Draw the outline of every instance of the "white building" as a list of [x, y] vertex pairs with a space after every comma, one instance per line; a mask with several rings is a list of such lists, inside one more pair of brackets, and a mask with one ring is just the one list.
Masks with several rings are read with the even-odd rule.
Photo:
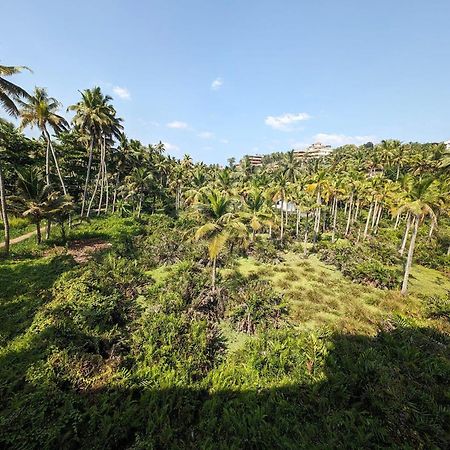
[[316, 158], [328, 156], [333, 150], [331, 145], [325, 145], [319, 142], [316, 142], [304, 149], [299, 149], [294, 151], [295, 156], [299, 158]]

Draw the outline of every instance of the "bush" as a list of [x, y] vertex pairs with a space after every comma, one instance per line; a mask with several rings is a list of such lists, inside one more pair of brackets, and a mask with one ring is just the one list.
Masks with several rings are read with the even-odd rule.
[[231, 293], [231, 306], [228, 316], [238, 331], [244, 332], [248, 334], [253, 334], [259, 329], [266, 329], [270, 325], [276, 327], [287, 313], [287, 306], [282, 296], [274, 291], [270, 282], [258, 280], [249, 280], [238, 288], [237, 291]]
[[282, 262], [283, 258], [281, 257], [279, 249], [273, 240], [257, 237], [252, 246], [250, 253], [256, 260], [261, 262], [275, 264]]

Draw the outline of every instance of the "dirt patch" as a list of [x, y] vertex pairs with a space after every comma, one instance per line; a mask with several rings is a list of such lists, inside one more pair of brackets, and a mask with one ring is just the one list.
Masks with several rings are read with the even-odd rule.
[[91, 239], [69, 241], [67, 248], [61, 247], [56, 247], [52, 249], [45, 253], [45, 256], [49, 255], [60, 254], [68, 254], [72, 256], [77, 263], [84, 263], [91, 259], [94, 254], [109, 248], [111, 248], [112, 244], [103, 240], [96, 238]]

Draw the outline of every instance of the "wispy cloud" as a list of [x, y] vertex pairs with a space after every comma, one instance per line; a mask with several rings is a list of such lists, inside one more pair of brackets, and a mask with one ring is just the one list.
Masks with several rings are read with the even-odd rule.
[[215, 136], [214, 135], [212, 132], [208, 131], [203, 131], [199, 133], [198, 132], [198, 137], [202, 138], [203, 139], [211, 139]]
[[223, 86], [223, 82], [224, 83], [222, 78], [219, 77], [212, 81], [211, 85], [211, 89], [214, 90], [218, 90]]
[[188, 128], [188, 124], [186, 122], [180, 121], [173, 121], [168, 123], [165, 125], [169, 128], [176, 129], [186, 129]]
[[229, 142], [229, 140], [227, 139], [220, 139], [220, 143], [224, 144], [228, 144]]
[[166, 141], [163, 141], [163, 143], [165, 150], [175, 156], [179, 155], [180, 151], [180, 147], [176, 145]]
[[314, 140], [326, 144], [336, 146], [341, 146], [347, 144], [351, 144], [360, 145], [368, 142], [372, 142], [377, 141], [376, 137], [372, 135], [360, 135], [350, 136], [342, 134], [335, 134], [319, 133], [314, 136]]
[[310, 119], [312, 117], [306, 113], [286, 113], [279, 116], [267, 116], [265, 120], [265, 124], [275, 129], [285, 131], [291, 131], [294, 129], [293, 127], [296, 123]]
[[128, 100], [131, 99], [131, 95], [128, 89], [124, 87], [117, 86], [113, 86], [113, 89], [112, 89], [115, 94], [122, 99]]

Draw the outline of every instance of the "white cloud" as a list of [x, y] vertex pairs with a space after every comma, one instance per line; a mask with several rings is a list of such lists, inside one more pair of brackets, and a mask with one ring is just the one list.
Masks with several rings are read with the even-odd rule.
[[364, 144], [368, 142], [373, 142], [377, 140], [375, 136], [369, 135], [353, 136], [349, 136], [342, 134], [335, 134], [319, 133], [314, 136], [314, 140], [326, 144], [336, 146], [341, 146], [347, 144], [351, 144], [360, 145]]
[[163, 144], [166, 151], [168, 152], [176, 155], [177, 154], [180, 152], [180, 148], [176, 145], [169, 142], [163, 141]]
[[228, 144], [229, 142], [229, 140], [227, 139], [220, 139], [220, 142], [223, 144]]
[[168, 123], [165, 125], [169, 128], [176, 129], [186, 129], [188, 128], [188, 124], [186, 122], [178, 121], [173, 121]]
[[211, 132], [207, 131], [203, 131], [203, 132], [198, 133], [198, 136], [203, 139], [212, 139], [214, 136], [215, 135]]
[[292, 125], [298, 122], [304, 121], [309, 119], [312, 117], [306, 113], [286, 113], [279, 116], [268, 116], [265, 120], [265, 124], [275, 129], [285, 131], [289, 131], [293, 130]]
[[214, 80], [213, 80], [211, 84], [211, 88], [212, 90], [216, 90], [220, 89], [223, 85], [223, 79], [219, 77]]
[[127, 100], [131, 99], [131, 96], [129, 90], [126, 88], [118, 86], [114, 86], [112, 90], [113, 90], [114, 93], [122, 99], [126, 99]]

